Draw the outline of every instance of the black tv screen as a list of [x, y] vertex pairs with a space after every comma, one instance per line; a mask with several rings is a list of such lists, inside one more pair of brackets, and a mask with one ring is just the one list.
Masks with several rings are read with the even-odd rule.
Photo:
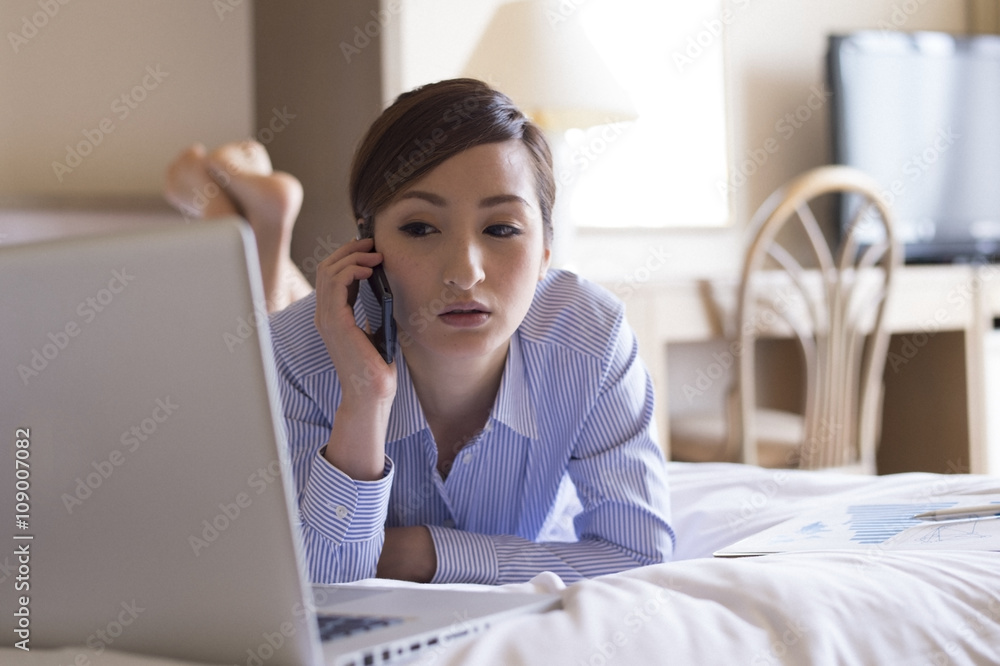
[[[928, 32], [867, 31], [829, 37], [828, 74], [833, 100], [832, 121], [835, 162], [859, 168], [877, 179], [892, 207], [908, 263], [942, 263], [996, 260], [1000, 246], [1000, 36], [961, 36]], [[841, 213], [840, 232], [850, 223], [851, 212], [848, 204]], [[865, 245], [880, 239], [866, 231], [860, 239]]]

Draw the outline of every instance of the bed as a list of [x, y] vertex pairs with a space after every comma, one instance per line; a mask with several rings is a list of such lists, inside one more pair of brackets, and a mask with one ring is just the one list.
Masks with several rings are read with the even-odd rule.
[[[739, 559], [712, 558], [713, 551], [803, 512], [838, 503], [918, 502], [941, 496], [1000, 492], [1000, 477], [914, 473], [874, 477], [763, 468], [726, 463], [669, 463], [674, 521], [678, 536], [675, 561], [567, 585], [547, 572], [526, 583], [486, 589], [491, 593], [532, 590], [560, 593], [564, 608], [543, 615], [516, 618], [477, 636], [431, 651], [412, 663], [443, 665], [532, 664], [586, 666], [613, 664], [864, 664], [879, 665], [1000, 664], [1000, 553], [987, 551], [889, 551], [874, 547], [865, 550], [786, 553]], [[0, 649], [0, 664], [65, 666], [79, 650], [23, 653]], [[107, 653], [89, 661], [92, 666], [137, 664], [161, 666], [177, 662]]]

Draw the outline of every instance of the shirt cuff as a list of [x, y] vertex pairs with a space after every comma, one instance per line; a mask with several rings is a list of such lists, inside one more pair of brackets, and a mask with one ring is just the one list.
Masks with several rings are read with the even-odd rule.
[[431, 525], [427, 525], [436, 549], [437, 569], [430, 583], [471, 583], [495, 585], [499, 576], [496, 550], [492, 539], [487, 535], [467, 532], [455, 529]]
[[325, 447], [319, 451], [313, 461], [300, 504], [303, 522], [337, 544], [349, 542], [370, 540], [382, 532], [386, 519], [394, 469], [391, 459], [387, 456], [382, 478], [375, 481], [361, 481], [353, 479], [327, 461], [324, 456]]

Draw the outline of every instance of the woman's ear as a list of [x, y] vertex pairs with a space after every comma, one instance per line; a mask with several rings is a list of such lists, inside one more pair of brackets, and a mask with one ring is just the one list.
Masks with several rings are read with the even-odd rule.
[[543, 249], [543, 255], [540, 267], [538, 279], [540, 281], [544, 279], [551, 264], [551, 250], [548, 246]]
[[364, 238], [364, 232], [366, 231], [365, 226], [365, 222], [364, 218], [359, 218], [356, 220], [357, 230], [356, 238], [360, 239]]

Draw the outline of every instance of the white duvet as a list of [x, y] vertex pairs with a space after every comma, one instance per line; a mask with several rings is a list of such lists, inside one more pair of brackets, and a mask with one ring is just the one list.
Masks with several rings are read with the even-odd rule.
[[[886, 666], [903, 665], [1000, 664], [1000, 553], [967, 551], [837, 551], [779, 554], [755, 558], [713, 559], [711, 552], [804, 511], [837, 502], [922, 501], [941, 495], [1000, 493], [999, 477], [917, 474], [865, 477], [812, 472], [766, 470], [742, 465], [670, 463], [674, 525], [678, 535], [676, 561], [567, 585], [551, 574], [541, 574], [528, 583], [488, 589], [491, 593], [531, 590], [558, 592], [563, 598], [562, 610], [510, 620], [475, 638], [463, 640], [424, 655], [413, 663], [443, 665], [527, 664], [581, 666], [664, 664], [697, 665], [836, 664]], [[21, 654], [2, 650], [0, 663], [51, 666], [70, 663], [74, 650]], [[93, 666], [156, 665], [177, 663], [106, 653]]]
[[[837, 502], [922, 501], [940, 495], [1000, 492], [1000, 478], [959, 475], [904, 474], [879, 477], [858, 477], [827, 473], [767, 470], [739, 465], [671, 463], [671, 481], [675, 527], [679, 535], [677, 561], [578, 583], [562, 590], [565, 609], [538, 617], [516, 619], [438, 655], [427, 663], [460, 664], [685, 664], [804, 664], [891, 665], [1000, 664], [1000, 553], [947, 551], [891, 552], [883, 550], [793, 553], [738, 559], [711, 559], [711, 552], [805, 510]], [[560, 582], [544, 575], [514, 589], [561, 589]]]

